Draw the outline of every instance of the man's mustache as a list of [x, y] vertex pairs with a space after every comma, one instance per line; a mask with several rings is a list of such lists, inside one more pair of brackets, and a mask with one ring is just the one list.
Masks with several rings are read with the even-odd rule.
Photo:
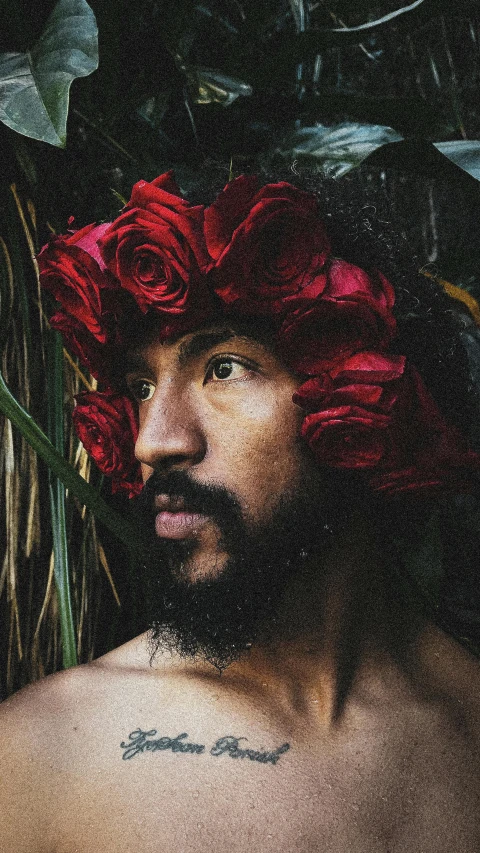
[[135, 507], [146, 517], [153, 517], [159, 511], [155, 507], [155, 498], [159, 495], [166, 495], [173, 499], [180, 499], [182, 503], [182, 510], [187, 512], [198, 513], [209, 516], [223, 525], [229, 522], [235, 524], [242, 519], [241, 508], [235, 496], [224, 487], [214, 484], [203, 484], [196, 482], [186, 471], [178, 470], [163, 474], [155, 470], [146, 482], [142, 491], [135, 500]]

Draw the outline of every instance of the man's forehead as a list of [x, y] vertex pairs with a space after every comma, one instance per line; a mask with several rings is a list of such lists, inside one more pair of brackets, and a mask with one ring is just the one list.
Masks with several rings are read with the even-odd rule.
[[266, 343], [243, 327], [230, 324], [209, 324], [208, 326], [199, 328], [194, 331], [176, 338], [163, 341], [152, 338], [126, 352], [125, 367], [125, 373], [147, 360], [149, 355], [156, 354], [174, 355], [179, 365], [183, 366], [193, 359], [200, 356], [219, 345], [236, 339], [258, 351], [265, 351], [270, 349]]

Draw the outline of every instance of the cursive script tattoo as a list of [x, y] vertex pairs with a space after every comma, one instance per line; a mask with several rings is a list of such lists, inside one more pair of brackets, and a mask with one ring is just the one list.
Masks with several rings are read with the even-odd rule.
[[214, 756], [228, 755], [233, 758], [248, 758], [253, 761], [257, 761], [263, 763], [270, 763], [274, 765], [278, 762], [280, 756], [290, 748], [289, 744], [285, 743], [280, 747], [272, 751], [258, 751], [240, 748], [238, 744], [240, 740], [248, 740], [245, 738], [237, 738], [233, 736], [226, 736], [219, 739], [210, 750], [210, 754]]
[[[184, 732], [174, 737], [163, 736], [155, 739], [158, 730], [152, 729], [145, 731], [139, 728], [128, 734], [128, 741], [122, 741], [120, 746], [123, 751], [122, 760], [128, 760], [143, 752], [168, 751], [178, 754], [205, 754], [205, 745], [186, 741], [188, 734]], [[214, 757], [227, 756], [236, 759], [247, 759], [265, 764], [276, 765], [282, 755], [290, 749], [290, 743], [285, 743], [273, 751], [255, 750], [238, 746], [242, 740], [246, 742], [247, 738], [228, 735], [218, 739], [210, 749], [209, 754]]]
[[165, 736], [155, 740], [147, 740], [147, 738], [153, 738], [157, 733], [157, 729], [152, 729], [148, 731], [144, 731], [140, 729], [136, 729], [129, 734], [129, 742], [122, 741], [120, 745], [124, 751], [123, 758], [125, 760], [132, 759], [135, 755], [148, 751], [161, 751], [170, 750], [175, 753], [183, 753], [200, 754], [205, 751], [205, 745], [183, 742], [184, 738], [188, 737], [187, 733], [181, 733], [174, 738], [170, 738]]

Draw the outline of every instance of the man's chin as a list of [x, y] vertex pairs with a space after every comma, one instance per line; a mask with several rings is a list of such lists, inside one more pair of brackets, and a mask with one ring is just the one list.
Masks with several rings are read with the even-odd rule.
[[199, 528], [181, 537], [158, 537], [158, 554], [167, 556], [170, 566], [170, 570], [179, 581], [192, 584], [207, 580], [213, 580], [219, 576], [228, 564], [229, 555], [222, 544], [222, 538], [218, 526], [210, 519]]
[[228, 562], [228, 555], [224, 552], [208, 552], [198, 549], [200, 553], [195, 551], [177, 567], [175, 574], [183, 583], [193, 585], [207, 581], [213, 581], [220, 577], [226, 569]]

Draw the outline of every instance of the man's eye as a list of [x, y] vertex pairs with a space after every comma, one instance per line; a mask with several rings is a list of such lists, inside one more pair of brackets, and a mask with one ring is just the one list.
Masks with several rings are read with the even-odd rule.
[[155, 388], [153, 384], [145, 380], [138, 380], [131, 383], [130, 386], [130, 390], [135, 400], [139, 402], [144, 402], [150, 399], [153, 395]]
[[250, 370], [248, 366], [231, 358], [222, 357], [215, 360], [210, 364], [207, 372], [206, 381], [211, 381], [216, 382], [224, 380], [232, 380], [244, 378]]

